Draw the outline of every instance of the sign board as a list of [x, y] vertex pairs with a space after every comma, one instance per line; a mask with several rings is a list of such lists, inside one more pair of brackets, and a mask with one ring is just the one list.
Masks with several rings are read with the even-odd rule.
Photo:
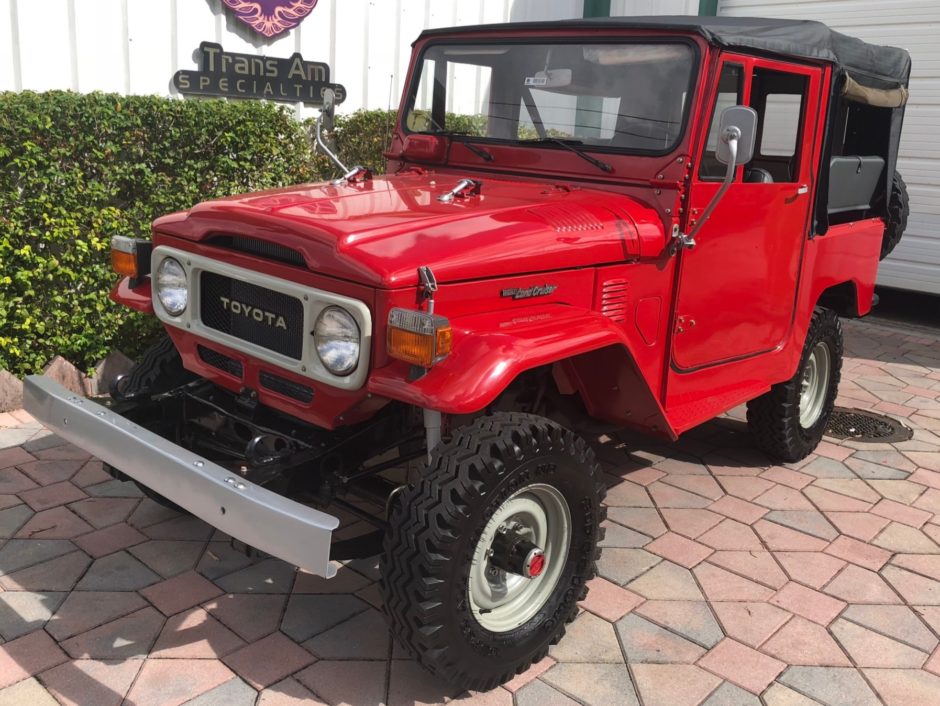
[[237, 18], [264, 36], [270, 38], [296, 27], [316, 6], [318, 0], [222, 0], [233, 11]]
[[298, 52], [287, 58], [281, 58], [225, 52], [221, 45], [204, 41], [199, 48], [199, 70], [179, 70], [173, 77], [174, 87], [183, 95], [216, 96], [238, 98], [250, 98], [320, 106], [323, 102], [323, 91], [331, 88], [335, 93], [335, 103], [342, 103], [346, 96], [345, 88], [341, 85], [330, 82], [330, 68], [326, 63], [305, 61]]

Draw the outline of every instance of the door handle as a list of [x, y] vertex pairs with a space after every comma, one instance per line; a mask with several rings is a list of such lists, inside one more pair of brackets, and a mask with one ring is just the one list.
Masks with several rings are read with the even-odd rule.
[[808, 186], [804, 184], [805, 185], [800, 185], [798, 189], [797, 190], [797, 195], [803, 195], [808, 194], [809, 190]]

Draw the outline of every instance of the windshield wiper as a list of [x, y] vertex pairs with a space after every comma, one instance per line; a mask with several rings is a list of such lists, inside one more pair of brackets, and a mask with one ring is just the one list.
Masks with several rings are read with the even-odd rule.
[[493, 154], [483, 148], [473, 144], [469, 141], [475, 136], [454, 131], [439, 130], [441, 131], [425, 132], [422, 134], [439, 135], [448, 137], [452, 140], [460, 143], [466, 147], [467, 149], [486, 161], [490, 162], [494, 160]]
[[581, 158], [607, 173], [614, 172], [611, 165], [592, 156], [577, 146], [584, 144], [581, 140], [564, 139], [552, 137], [544, 137], [532, 139], [517, 140], [518, 143], [527, 144], [556, 144], [576, 154]]

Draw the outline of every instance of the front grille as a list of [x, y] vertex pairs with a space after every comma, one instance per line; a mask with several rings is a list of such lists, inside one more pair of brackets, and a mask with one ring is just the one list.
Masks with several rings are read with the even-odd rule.
[[305, 267], [306, 263], [301, 253], [286, 246], [255, 238], [240, 236], [218, 236], [208, 239], [210, 244], [232, 250], [258, 256], [270, 260], [301, 267]]
[[306, 385], [300, 384], [266, 371], [262, 371], [259, 377], [261, 386], [275, 392], [305, 403], [309, 403], [313, 400], [314, 394], [314, 390]]
[[304, 336], [303, 323], [303, 303], [296, 297], [211, 272], [202, 272], [200, 279], [200, 317], [205, 326], [298, 360], [302, 357]]
[[209, 365], [239, 378], [243, 377], [243, 366], [241, 362], [231, 357], [200, 345], [197, 345], [198, 352], [200, 359]]

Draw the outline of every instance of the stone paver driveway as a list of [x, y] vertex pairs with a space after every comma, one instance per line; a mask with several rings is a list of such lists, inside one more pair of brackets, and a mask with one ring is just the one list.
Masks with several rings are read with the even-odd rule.
[[914, 430], [914, 439], [894, 445], [825, 441], [813, 456], [793, 466], [774, 466], [752, 448], [739, 411], [701, 427], [670, 447], [626, 434], [596, 442], [611, 485], [606, 546], [590, 596], [568, 634], [542, 663], [491, 694], [457, 694], [427, 676], [392, 643], [381, 619], [375, 561], [353, 562], [328, 582], [294, 570], [278, 560], [244, 557], [202, 521], [176, 515], [139, 496], [132, 485], [109, 480], [95, 460], [45, 432], [24, 413], [0, 416], [0, 705], [15, 704], [245, 704], [329, 703], [356, 706], [435, 703], [455, 698], [461, 703], [530, 705], [595, 704], [782, 706], [940, 703], [940, 469], [940, 338], [869, 323], [849, 322], [841, 404], [902, 416]]

